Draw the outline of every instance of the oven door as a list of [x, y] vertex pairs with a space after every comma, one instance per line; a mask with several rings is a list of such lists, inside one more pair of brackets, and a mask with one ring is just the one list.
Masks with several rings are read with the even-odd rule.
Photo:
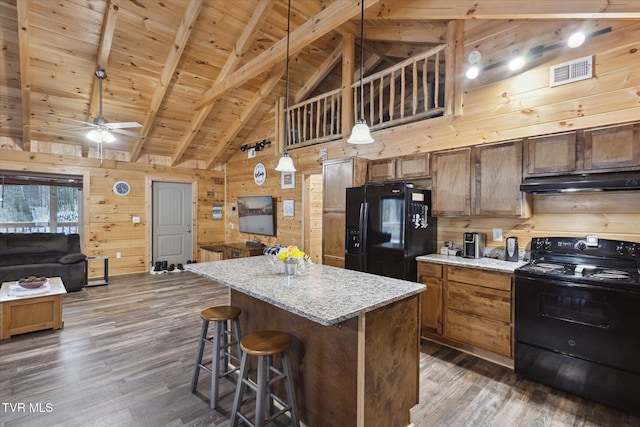
[[576, 283], [517, 276], [515, 282], [515, 343], [521, 343], [635, 373], [640, 373], [640, 299], [640, 293]]

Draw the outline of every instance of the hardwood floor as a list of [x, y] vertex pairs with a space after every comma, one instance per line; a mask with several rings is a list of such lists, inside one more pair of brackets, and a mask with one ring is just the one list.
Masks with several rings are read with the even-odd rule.
[[[65, 327], [57, 331], [50, 330], [15, 336], [0, 343], [0, 426], [198, 426], [227, 426], [233, 397], [233, 384], [223, 380], [221, 390], [221, 410], [209, 410], [208, 375], [203, 372], [196, 395], [189, 392], [200, 322], [199, 312], [208, 306], [227, 303], [228, 290], [194, 274], [186, 272], [160, 275], [140, 274], [112, 277], [108, 286], [94, 287], [65, 295], [63, 312]], [[615, 410], [517, 377], [508, 369], [433, 343], [425, 343], [421, 357], [420, 384], [421, 404], [413, 410], [414, 426], [638, 426], [640, 419]]]

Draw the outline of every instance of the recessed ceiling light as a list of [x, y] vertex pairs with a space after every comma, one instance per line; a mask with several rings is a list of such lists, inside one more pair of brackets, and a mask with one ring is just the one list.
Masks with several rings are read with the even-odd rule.
[[471, 66], [466, 72], [466, 77], [471, 80], [477, 78], [479, 74], [479, 70], [477, 66]]
[[521, 69], [524, 66], [525, 62], [524, 57], [520, 55], [518, 50], [514, 50], [512, 58], [509, 64], [509, 68], [514, 71]]

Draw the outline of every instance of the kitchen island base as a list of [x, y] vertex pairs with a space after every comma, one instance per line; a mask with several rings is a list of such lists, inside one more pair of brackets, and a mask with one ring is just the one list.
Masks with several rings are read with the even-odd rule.
[[419, 339], [419, 307], [417, 294], [331, 326], [325, 326], [232, 289], [229, 303], [242, 309], [241, 328], [247, 333], [260, 330], [278, 330], [288, 333], [292, 339], [290, 351], [297, 402], [301, 420], [308, 426], [406, 426], [410, 424], [410, 409], [418, 403]]

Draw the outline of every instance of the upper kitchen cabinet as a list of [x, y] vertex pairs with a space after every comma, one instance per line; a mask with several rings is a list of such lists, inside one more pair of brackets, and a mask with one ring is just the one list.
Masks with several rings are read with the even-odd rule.
[[469, 216], [471, 212], [471, 148], [464, 148], [462, 149], [432, 153], [432, 208], [434, 216]]
[[576, 152], [577, 144], [576, 131], [558, 134], [528, 138], [525, 144], [523, 163], [525, 177], [534, 176], [540, 176], [571, 173], [576, 171], [577, 167], [576, 160]]
[[367, 169], [367, 160], [359, 158], [346, 158], [326, 161], [323, 164], [323, 264], [339, 267], [344, 267], [345, 248], [346, 198], [346, 188], [363, 185], [366, 179]]
[[369, 161], [367, 178], [369, 182], [375, 182], [395, 180], [398, 181], [417, 179], [428, 178], [430, 174], [429, 165], [429, 153], [422, 153], [420, 154], [410, 155], [394, 158]]
[[[520, 191], [519, 187], [522, 181], [522, 140], [478, 146], [456, 150], [432, 153], [432, 175], [433, 183], [432, 192], [434, 216], [462, 216], [527, 217], [531, 216], [530, 196]], [[474, 180], [470, 179], [472, 170]]]
[[584, 171], [606, 171], [636, 169], [640, 166], [640, 123], [629, 124], [584, 130], [584, 158], [583, 167]]
[[475, 178], [472, 197], [474, 203], [473, 214], [479, 216], [530, 217], [532, 212], [529, 194], [520, 191], [520, 185], [522, 181], [522, 150], [523, 144], [522, 140], [473, 147]]

